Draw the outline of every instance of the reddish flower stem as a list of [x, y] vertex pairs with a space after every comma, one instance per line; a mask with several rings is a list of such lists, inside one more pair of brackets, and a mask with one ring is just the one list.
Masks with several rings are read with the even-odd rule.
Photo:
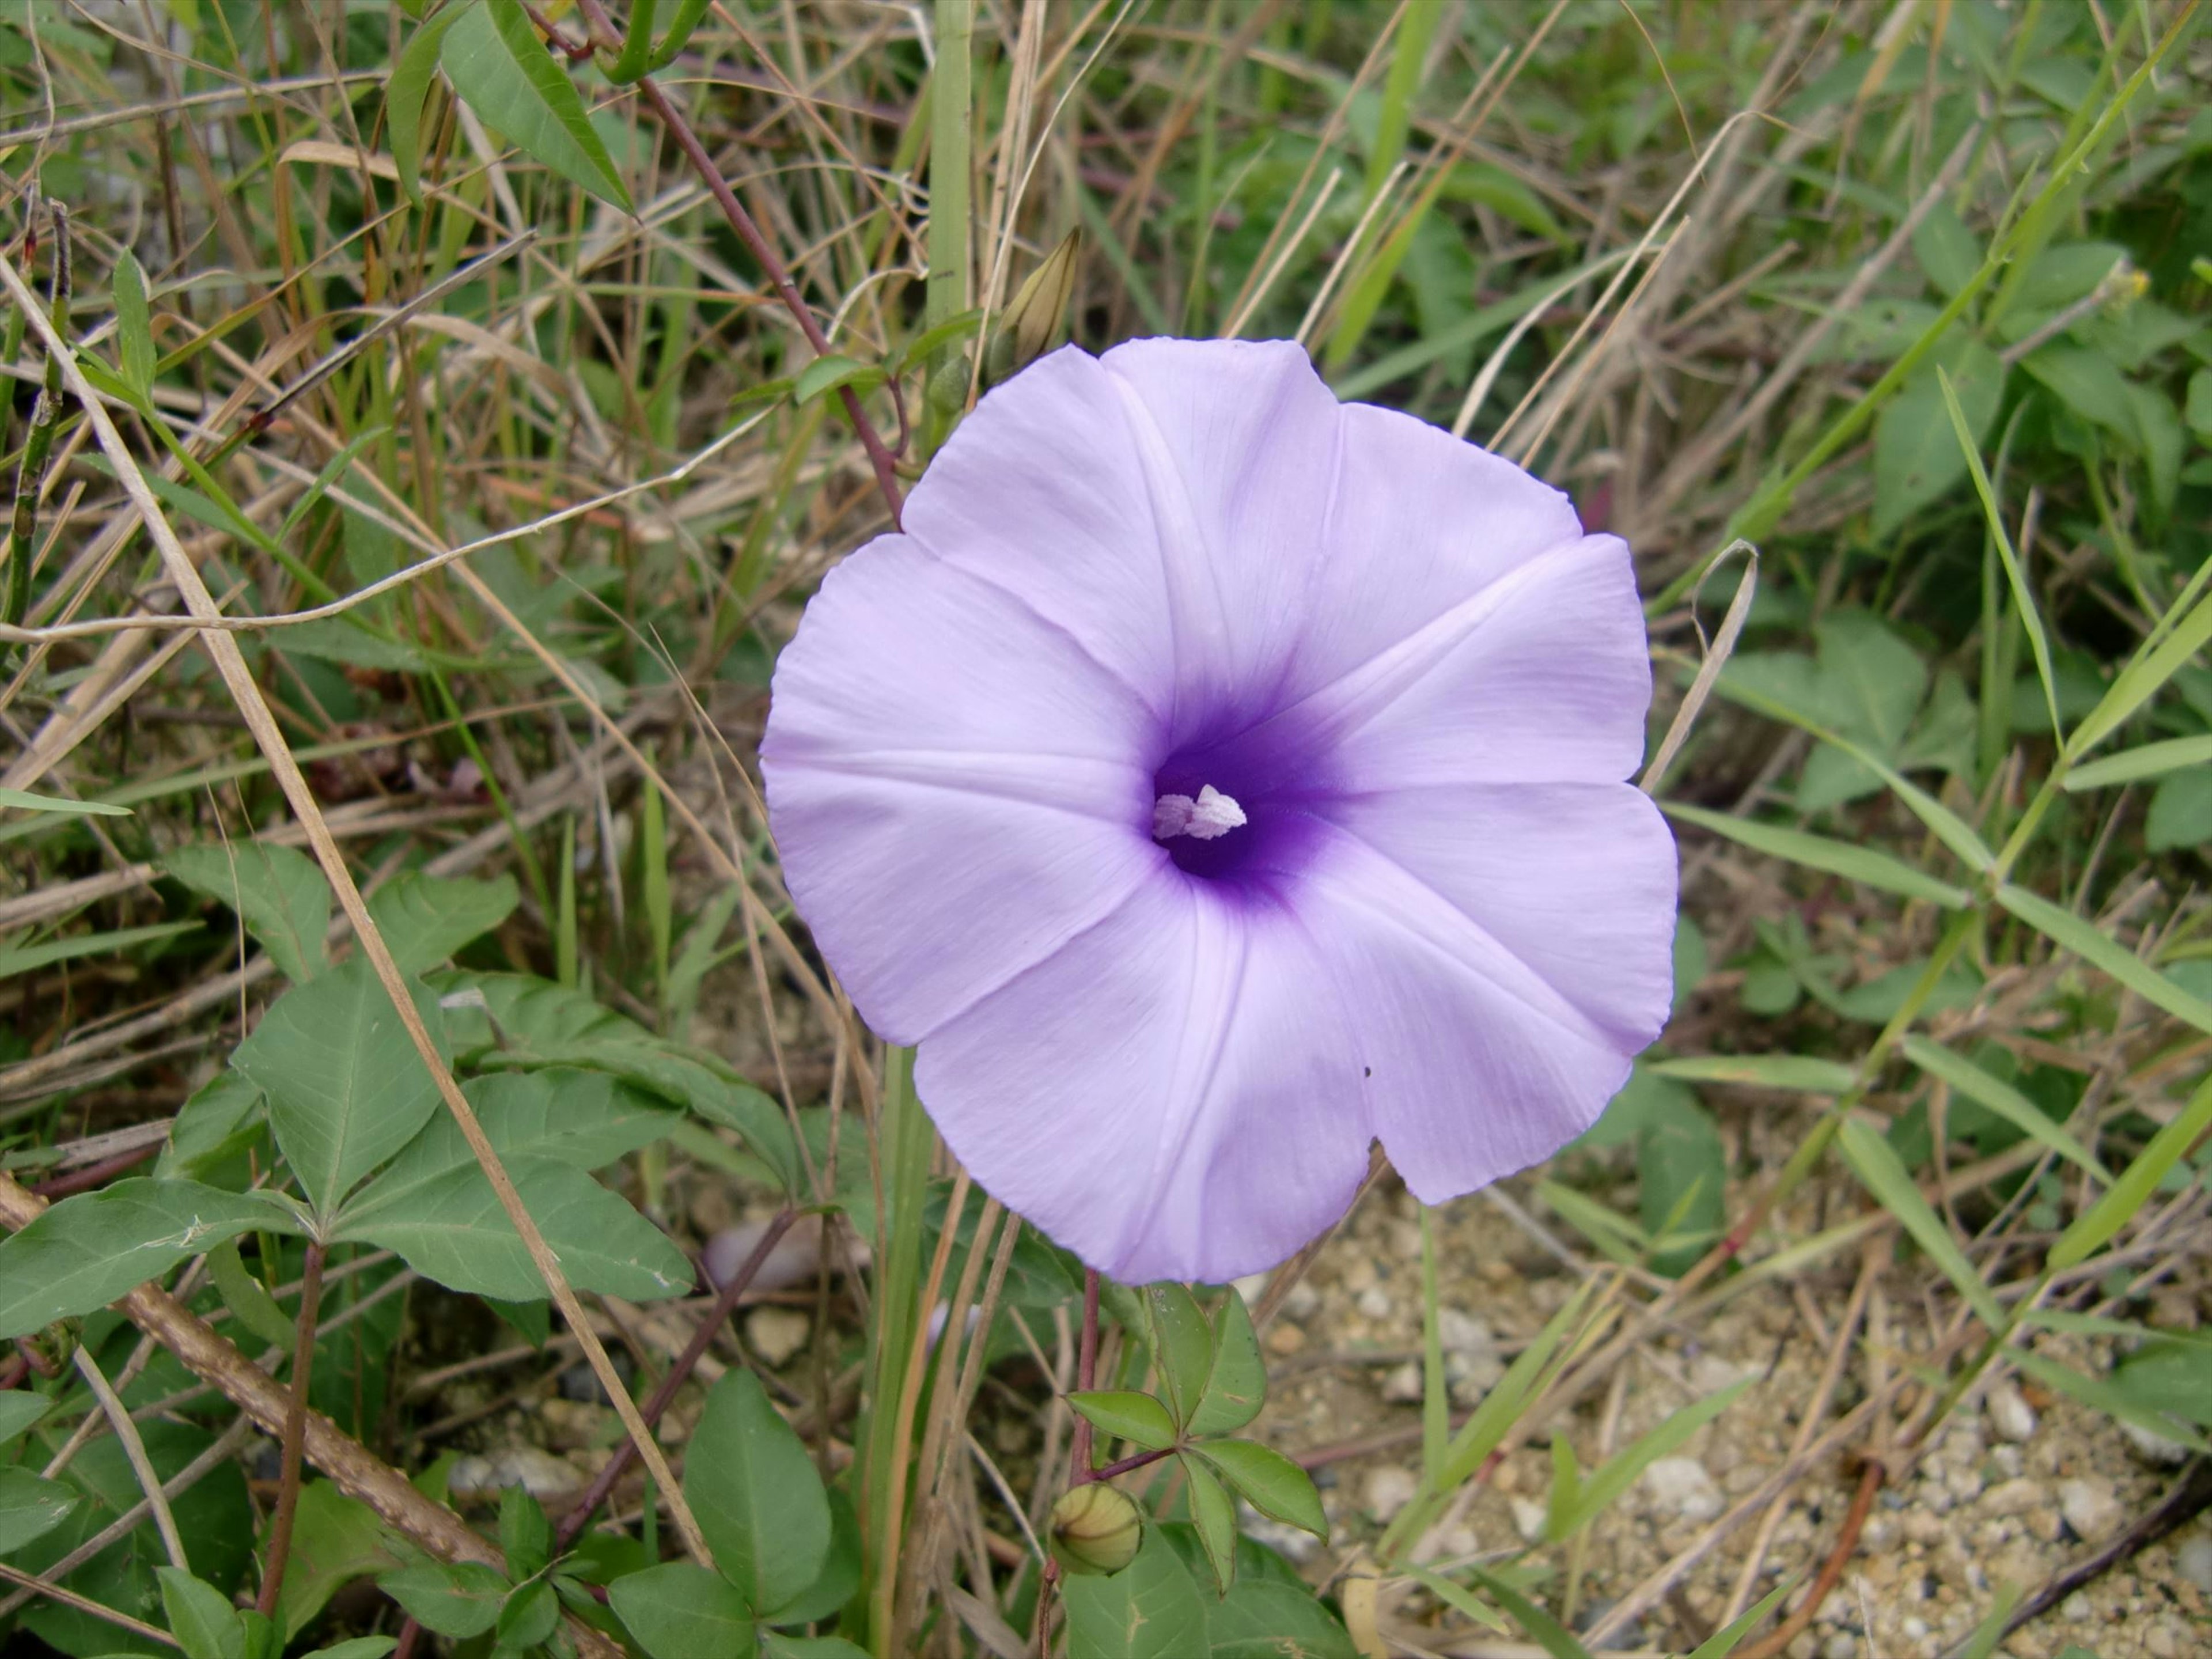
[[[773, 1219], [750, 1254], [720, 1289], [715, 1301], [689, 1343], [641, 1407], [641, 1416], [648, 1428], [655, 1426], [772, 1251], [797, 1218], [796, 1211], [787, 1206]], [[560, 1523], [556, 1540], [556, 1554], [566, 1553], [635, 1457], [635, 1444], [626, 1438], [617, 1445], [577, 1504]]]
[[[737, 197], [691, 126], [649, 75], [635, 82], [638, 91], [702, 179], [738, 237], [753, 256], [818, 356], [832, 355], [830, 343], [769, 241]], [[893, 455], [866, 415], [854, 392], [849, 386], [838, 388], [839, 399], [866, 453], [896, 528], [900, 523], [903, 501], [895, 476]], [[579, 0], [579, 11], [586, 22], [593, 47], [619, 52], [621, 37], [599, 0]]]
[[1104, 1481], [1161, 1461], [1174, 1454], [1177, 1449], [1170, 1448], [1141, 1451], [1112, 1462], [1096, 1470], [1090, 1478], [1095, 1481]]
[[[1083, 1320], [1079, 1340], [1077, 1382], [1079, 1392], [1088, 1392], [1095, 1387], [1098, 1334], [1100, 1279], [1097, 1270], [1086, 1268]], [[1078, 1413], [1071, 1439], [1072, 1485], [1085, 1484], [1097, 1477], [1092, 1468], [1093, 1432], [1091, 1422]]]
[[108, 1180], [153, 1158], [161, 1150], [161, 1143], [156, 1142], [115, 1155], [100, 1162], [56, 1176], [33, 1188], [33, 1194], [49, 1202], [103, 1185]]
[[301, 1475], [302, 1458], [325, 1260], [325, 1246], [318, 1240], [307, 1243], [296, 1323], [290, 1405], [284, 1427], [280, 1486], [256, 1608], [264, 1616], [274, 1616], [291, 1547]]

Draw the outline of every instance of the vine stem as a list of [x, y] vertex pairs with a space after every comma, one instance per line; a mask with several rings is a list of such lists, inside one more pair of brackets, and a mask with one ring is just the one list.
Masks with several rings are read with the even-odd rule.
[[284, 1425], [280, 1486], [256, 1607], [264, 1616], [274, 1617], [291, 1547], [301, 1478], [302, 1459], [326, 1247], [318, 1239], [307, 1243], [296, 1322], [290, 1402]]
[[[797, 1212], [787, 1205], [771, 1222], [749, 1255], [724, 1285], [690, 1340], [648, 1397], [641, 1412], [648, 1428], [655, 1426], [779, 1242], [797, 1218]], [[557, 1531], [555, 1554], [565, 1554], [635, 1459], [635, 1447], [626, 1440], [617, 1446], [576, 1504], [563, 1519]]]
[[[1083, 1320], [1079, 1340], [1077, 1390], [1086, 1393], [1095, 1387], [1099, 1322], [1100, 1279], [1097, 1270], [1086, 1268]], [[1093, 1429], [1089, 1420], [1078, 1413], [1072, 1435], [1070, 1458], [1073, 1485], [1085, 1484], [1099, 1477], [1093, 1469]]]
[[[635, 82], [637, 90], [704, 183], [734, 232], [750, 252], [818, 357], [833, 355], [830, 343], [769, 240], [740, 202], [689, 122], [649, 75]], [[900, 526], [903, 501], [895, 473], [894, 457], [848, 386], [838, 388], [838, 397], [866, 453], [895, 528]], [[623, 40], [599, 0], [578, 0], [579, 10], [587, 25], [592, 46], [619, 53]]]

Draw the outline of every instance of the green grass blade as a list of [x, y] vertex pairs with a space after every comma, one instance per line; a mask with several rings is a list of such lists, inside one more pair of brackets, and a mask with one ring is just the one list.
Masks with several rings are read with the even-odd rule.
[[2212, 763], [2212, 734], [2152, 742], [2072, 769], [2063, 778], [2063, 787], [2069, 793], [2082, 792], [2160, 776], [2184, 768]]
[[1986, 1326], [1994, 1331], [2003, 1328], [2006, 1318], [1993, 1293], [1964, 1255], [1948, 1226], [1916, 1186], [1899, 1156], [1876, 1131], [1856, 1119], [1847, 1119], [1838, 1133], [1840, 1150], [1863, 1183], [1950, 1279]]
[[2212, 1032], [2212, 1005], [2192, 994], [2081, 917], [2027, 890], [2008, 884], [2000, 886], [1994, 894], [1999, 904], [2064, 949], [2081, 957], [2160, 1008], [2203, 1031]]
[[2197, 1087], [2184, 1110], [2158, 1133], [2094, 1205], [2076, 1218], [2054, 1245], [2047, 1259], [2048, 1270], [2056, 1273], [2079, 1264], [2118, 1232], [2142, 1207], [2197, 1139], [2212, 1127], [2212, 1078]]
[[1661, 803], [1662, 809], [1673, 817], [1702, 827], [1760, 853], [1870, 886], [1954, 909], [1971, 903], [1971, 895], [1965, 890], [1924, 873], [1892, 856], [1867, 847], [1724, 814], [1681, 803]]
[[2053, 1121], [2023, 1094], [1960, 1055], [1918, 1034], [1908, 1034], [1902, 1041], [1903, 1051], [1914, 1064], [1987, 1109], [2000, 1115], [2028, 1135], [2108, 1185], [2113, 1178], [2089, 1150]]

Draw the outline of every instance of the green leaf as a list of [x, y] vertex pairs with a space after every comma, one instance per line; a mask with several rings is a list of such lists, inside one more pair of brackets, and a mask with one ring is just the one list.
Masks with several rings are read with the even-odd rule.
[[749, 1370], [732, 1370], [715, 1382], [686, 1451], [683, 1488], [720, 1570], [756, 1613], [769, 1615], [809, 1589], [821, 1572], [831, 1547], [832, 1524], [827, 1497], [807, 1448], [768, 1399], [759, 1378]]
[[571, 79], [547, 49], [518, 0], [483, 0], [455, 20], [444, 36], [440, 59], [456, 92], [482, 119], [515, 143], [525, 153], [598, 197], [628, 212], [632, 203]]
[[803, 1637], [773, 1631], [762, 1633], [761, 1659], [870, 1659], [866, 1650], [842, 1637]]
[[2192, 994], [2081, 918], [2023, 889], [2007, 884], [1996, 889], [1996, 902], [2063, 948], [2080, 956], [2156, 1006], [2203, 1031], [2212, 1032], [2212, 1005]]
[[343, 1640], [330, 1646], [315, 1650], [305, 1656], [302, 1659], [382, 1659], [398, 1647], [397, 1638], [386, 1636], [366, 1636]]
[[30, 1334], [56, 1320], [91, 1313], [222, 1240], [253, 1229], [295, 1233], [300, 1227], [285, 1201], [269, 1193], [235, 1194], [189, 1182], [135, 1177], [57, 1202], [0, 1244], [0, 1341]]
[[1838, 1146], [1861, 1182], [1943, 1271], [1990, 1330], [2001, 1330], [2005, 1323], [2002, 1310], [1985, 1282], [1966, 1257], [1947, 1224], [1917, 1188], [1899, 1156], [1878, 1132], [1856, 1119], [1846, 1119], [1838, 1133]]
[[149, 405], [157, 357], [152, 334], [148, 291], [143, 273], [132, 252], [126, 247], [120, 252], [112, 270], [112, 290], [116, 310], [120, 372], [124, 381], [136, 395], [141, 407]]
[[2212, 1452], [2212, 1443], [2154, 1401], [2147, 1401], [2111, 1379], [2091, 1376], [2051, 1358], [2027, 1350], [2015, 1350], [2009, 1356], [2023, 1373], [2097, 1411], [2174, 1441], [2198, 1453]]
[[864, 363], [843, 356], [826, 355], [815, 358], [796, 378], [793, 392], [794, 400], [802, 405], [831, 391], [849, 387], [859, 392], [882, 384], [888, 376], [880, 365]]
[[2154, 1338], [2122, 1361], [2111, 1373], [2112, 1384], [2144, 1412], [2212, 1428], [2212, 1393], [2203, 1387], [2207, 1346], [2203, 1340], [2168, 1340]]
[[1268, 1517], [1310, 1532], [1326, 1541], [1329, 1525], [1311, 1479], [1304, 1468], [1282, 1454], [1256, 1442], [1243, 1440], [1206, 1441], [1194, 1450], [1218, 1470], [1254, 1508]]
[[516, 1585], [502, 1603], [495, 1626], [496, 1649], [518, 1653], [536, 1648], [550, 1638], [558, 1624], [560, 1611], [559, 1595], [550, 1583], [539, 1579]]
[[[1945, 495], [1966, 477], [1966, 462], [1948, 417], [1936, 362], [1929, 361], [1912, 371], [1875, 419], [1874, 533], [1880, 538], [1893, 535], [1915, 512]], [[1972, 442], [1978, 444], [1986, 436], [1998, 410], [2006, 369], [1996, 353], [1979, 341], [1967, 337], [1956, 346], [1950, 376], [1965, 414]]]
[[1224, 1297], [1214, 1322], [1212, 1365], [1202, 1393], [1186, 1425], [1193, 1436], [1211, 1436], [1242, 1429], [1257, 1416], [1266, 1400], [1266, 1372], [1250, 1313], [1241, 1295], [1232, 1292]]
[[1978, 451], [1977, 435], [1972, 432], [1956, 390], [1938, 368], [1937, 373], [1954, 436], [1971, 475], [1984, 513], [1987, 532], [2005, 571], [2017, 614], [2027, 634], [2039, 680], [2044, 689], [2054, 739], [2063, 741], [2063, 732], [2048, 638], [2022, 562], [2014, 549]]
[[1220, 1481], [1200, 1458], [1187, 1451], [1177, 1458], [1186, 1479], [1188, 1509], [1199, 1539], [1218, 1587], [1218, 1595], [1226, 1596], [1235, 1581], [1236, 1550], [1238, 1535], [1235, 1504]]
[[725, 1659], [752, 1650], [756, 1638], [753, 1621], [744, 1597], [726, 1580], [690, 1562], [673, 1562], [617, 1578], [609, 1587], [609, 1604], [635, 1641], [652, 1659]]
[[549, 1564], [553, 1537], [552, 1528], [541, 1504], [523, 1486], [507, 1486], [501, 1492], [498, 1535], [509, 1574], [519, 1581], [537, 1576]]
[[[171, 1124], [169, 1139], [155, 1164], [155, 1175], [162, 1179], [214, 1180], [217, 1171], [260, 1139], [265, 1126], [260, 1089], [239, 1073], [226, 1070], [217, 1074], [187, 1099]], [[244, 1186], [243, 1179], [228, 1184]]]
[[[473, 1161], [428, 1174], [404, 1159], [343, 1206], [333, 1224], [333, 1237], [393, 1249], [418, 1272], [453, 1290], [518, 1303], [544, 1295], [547, 1289], [486, 1176]], [[675, 1244], [623, 1200], [576, 1167], [543, 1158], [520, 1156], [502, 1160], [524, 1205], [575, 1287], [641, 1302], [687, 1294], [694, 1287], [696, 1273]]]
[[5, 1555], [52, 1530], [65, 1519], [78, 1499], [70, 1488], [57, 1481], [45, 1480], [21, 1468], [0, 1468], [0, 1555]]
[[296, 1328], [292, 1320], [287, 1317], [264, 1286], [245, 1267], [234, 1240], [225, 1240], [210, 1248], [206, 1255], [210, 1274], [223, 1304], [246, 1330], [264, 1343], [289, 1352], [295, 1344]]
[[168, 1625], [188, 1659], [243, 1659], [246, 1647], [245, 1628], [230, 1599], [212, 1585], [175, 1566], [161, 1566], [155, 1569]]
[[1903, 1038], [1903, 1051], [1913, 1063], [1983, 1107], [1998, 1115], [2025, 1133], [2095, 1176], [2103, 1184], [2113, 1178], [2085, 1146], [2056, 1123], [2026, 1096], [1963, 1057], [1915, 1032]]
[[1727, 1659], [1753, 1629], [1758, 1628], [1795, 1586], [1799, 1580], [1792, 1574], [1736, 1620], [1708, 1638], [1690, 1656], [1690, 1659]]
[[516, 907], [520, 895], [513, 877], [503, 874], [490, 881], [441, 878], [416, 872], [404, 876], [379, 890], [368, 902], [370, 913], [403, 975], [410, 977], [442, 963], [459, 948], [499, 926]]
[[[1712, 1115], [1686, 1090], [1666, 1092], [1637, 1137], [1640, 1212], [1644, 1232], [1662, 1247], [1650, 1263], [1655, 1271], [1674, 1277], [1684, 1273], [1703, 1254], [1704, 1242], [1717, 1235], [1725, 1223], [1724, 1194], [1727, 1162], [1720, 1133]], [[1653, 1079], [1653, 1085], [1664, 1086], [1665, 1079]]]
[[11, 788], [0, 788], [0, 806], [67, 817], [85, 816], [131, 816], [131, 808], [98, 801], [82, 801]]
[[2148, 743], [2074, 769], [2064, 776], [2063, 787], [2069, 793], [2091, 790], [2163, 775], [2182, 769], [2212, 763], [2212, 733]]
[[487, 1070], [564, 1065], [607, 1073], [738, 1133], [791, 1191], [798, 1188], [804, 1175], [788, 1121], [778, 1103], [714, 1057], [658, 1037], [577, 991], [543, 980], [516, 975], [463, 973], [439, 976], [437, 982], [451, 1004], [473, 993], [483, 1000], [480, 1010], [453, 1006], [451, 1025], [457, 1050], [471, 1062]]
[[427, 1565], [384, 1575], [377, 1581], [380, 1588], [427, 1630], [446, 1636], [465, 1639], [493, 1630], [509, 1589], [507, 1581], [491, 1567], [477, 1563]]
[[1158, 1527], [1147, 1527], [1144, 1543], [1128, 1567], [1114, 1575], [1072, 1574], [1063, 1581], [1061, 1592], [1067, 1616], [1067, 1659], [1190, 1659], [1210, 1653], [1206, 1608], [1194, 1577]]
[[1155, 1361], [1166, 1399], [1177, 1425], [1188, 1425], [1205, 1389], [1213, 1361], [1213, 1338], [1209, 1322], [1186, 1286], [1176, 1282], [1148, 1284], [1140, 1292], [1146, 1305]]
[[419, 208], [423, 204], [420, 184], [422, 117], [447, 32], [459, 19], [479, 4], [479, 0], [456, 0], [411, 34], [395, 63], [386, 88], [386, 124], [399, 181], [410, 201]]
[[0, 951], [0, 979], [62, 962], [124, 950], [196, 931], [203, 925], [197, 921], [156, 924], [56, 939], [37, 945]]
[[1553, 1659], [1592, 1659], [1588, 1650], [1562, 1625], [1504, 1578], [1479, 1565], [1471, 1565], [1466, 1570]]
[[[234, 1054], [233, 1065], [264, 1091], [275, 1137], [316, 1211], [327, 1217], [361, 1180], [402, 1148], [439, 1108], [438, 1090], [366, 957], [357, 955], [341, 966], [289, 991], [266, 1010], [254, 1032]], [[434, 997], [417, 986], [416, 1006], [434, 1038], [443, 1024]]]
[[276, 1607], [276, 1621], [287, 1641], [297, 1637], [318, 1616], [339, 1589], [355, 1580], [406, 1567], [421, 1559], [412, 1545], [389, 1531], [375, 1513], [327, 1480], [309, 1480], [301, 1486], [296, 1504], [292, 1550]]
[[2124, 377], [2106, 353], [2082, 348], [2056, 344], [2042, 347], [2022, 360], [2021, 367], [2075, 415], [2132, 443], [2136, 434], [2136, 424]]
[[2144, 845], [2154, 853], [2201, 847], [2212, 841], [2212, 766], [2179, 772], [2163, 779], [2153, 795], [2144, 825]]
[[297, 985], [313, 979], [328, 966], [325, 939], [330, 926], [331, 896], [328, 884], [314, 860], [294, 848], [252, 840], [224, 845], [206, 844], [176, 849], [163, 861], [168, 873], [188, 886], [232, 908], [285, 977]]
[[1644, 1437], [1611, 1458], [1577, 1483], [1572, 1501], [1547, 1521], [1547, 1538], [1553, 1542], [1563, 1540], [1586, 1526], [1620, 1498], [1650, 1464], [1674, 1452], [1699, 1429], [1719, 1417], [1757, 1379], [1747, 1377], [1673, 1413]]
[[46, 1396], [21, 1389], [0, 1390], [0, 1447], [25, 1433], [52, 1410], [55, 1401]]
[[1067, 1397], [1069, 1406], [1105, 1435], [1130, 1442], [1144, 1450], [1163, 1450], [1176, 1443], [1177, 1430], [1172, 1413], [1160, 1401], [1151, 1395], [1132, 1391], [1109, 1390], [1071, 1393]]
[[776, 1623], [787, 1626], [805, 1625], [831, 1619], [850, 1602], [860, 1586], [863, 1567], [864, 1548], [854, 1502], [842, 1488], [831, 1488], [828, 1493], [831, 1525], [831, 1543], [821, 1571], [813, 1583], [794, 1598], [775, 1607], [771, 1613]]
[[1851, 1086], [1855, 1074], [1850, 1067], [1833, 1062], [1805, 1056], [1771, 1054], [1688, 1056], [1654, 1062], [1650, 1068], [1655, 1074], [1691, 1082], [1712, 1082], [1819, 1094], [1840, 1094]]
[[2203, 593], [2156, 645], [2131, 661], [2115, 679], [2093, 710], [2077, 726], [2066, 750], [2069, 758], [2087, 753], [2141, 708], [2166, 682], [2191, 662], [2212, 638], [2212, 593]]
[[2052, 1247], [2046, 1261], [2047, 1271], [2059, 1273], [2084, 1261], [2137, 1214], [2186, 1152], [2212, 1125], [2212, 1077], [2197, 1087], [2184, 1109], [2160, 1129], [2103, 1195], [2074, 1222]]
[[1873, 887], [1954, 908], [1967, 906], [1972, 897], [1965, 890], [1921, 872], [1888, 854], [1867, 847], [1724, 814], [1676, 802], [1662, 804], [1668, 815], [1706, 829], [1757, 851]]
[[[461, 1086], [494, 1147], [501, 1155], [550, 1158], [586, 1170], [600, 1169], [665, 1135], [681, 1116], [662, 1102], [604, 1073], [550, 1066], [542, 1071], [496, 1073], [471, 1079]], [[451, 1168], [475, 1164], [474, 1156], [451, 1114], [439, 1113], [408, 1146], [379, 1184], [398, 1177], [403, 1164], [419, 1181]]]

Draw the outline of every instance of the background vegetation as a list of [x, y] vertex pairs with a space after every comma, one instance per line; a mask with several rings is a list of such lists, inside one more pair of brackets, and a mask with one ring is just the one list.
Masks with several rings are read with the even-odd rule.
[[[670, 0], [645, 3], [30, 0], [0, 10], [9, 545], [0, 590], [0, 1638], [10, 1654], [500, 1652], [1219, 1655], [1662, 1651], [2174, 1654], [2212, 1640], [2184, 1525], [2208, 1501], [2212, 781], [2212, 57], [2196, 0]], [[1406, 408], [1524, 461], [1637, 550], [1660, 690], [1647, 779], [1681, 834], [1685, 901], [1675, 1023], [1597, 1130], [1547, 1168], [1431, 1216], [1379, 1176], [1338, 1236], [1238, 1292], [1105, 1290], [1097, 1393], [1072, 1413], [1085, 1328], [1080, 1271], [970, 1188], [823, 970], [781, 891], [751, 769], [774, 655], [823, 570], [870, 535], [978, 390], [1048, 343], [1163, 333], [1298, 337], [1342, 394]], [[1095, 1425], [1145, 1522], [1109, 1499], [1052, 1521]], [[1955, 1547], [1916, 1518], [2058, 1476]], [[2051, 1547], [2031, 1580], [2001, 1571], [2021, 1526]]]

